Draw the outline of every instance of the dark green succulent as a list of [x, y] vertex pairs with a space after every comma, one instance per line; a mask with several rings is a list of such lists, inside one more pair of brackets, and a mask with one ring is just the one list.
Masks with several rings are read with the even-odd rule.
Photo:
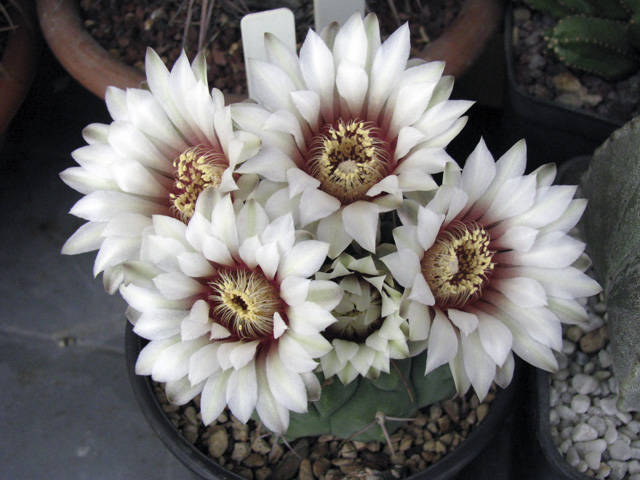
[[548, 13], [559, 19], [558, 24], [544, 35], [549, 47], [561, 62], [570, 67], [596, 74], [606, 79], [616, 79], [628, 76], [640, 68], [640, 0], [525, 0], [531, 8]]

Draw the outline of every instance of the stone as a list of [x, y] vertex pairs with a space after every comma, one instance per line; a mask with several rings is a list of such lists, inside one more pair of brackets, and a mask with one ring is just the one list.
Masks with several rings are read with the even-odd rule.
[[574, 428], [571, 435], [571, 439], [575, 442], [582, 442], [594, 440], [598, 438], [598, 434], [596, 430], [591, 426], [585, 423], [578, 423]]
[[608, 331], [607, 326], [603, 326], [586, 334], [581, 338], [579, 343], [581, 350], [585, 353], [592, 354], [597, 352], [601, 350], [605, 345], [608, 339]]
[[591, 404], [590, 398], [587, 395], [579, 394], [573, 397], [571, 401], [571, 408], [577, 413], [586, 413]]
[[613, 460], [618, 460], [625, 461], [631, 459], [631, 447], [625, 442], [622, 439], [618, 438], [614, 444], [609, 447], [609, 452]]
[[640, 463], [637, 459], [633, 459], [635, 460], [632, 460], [627, 463], [628, 467], [628, 472], [630, 475], [639, 474], [640, 472]]
[[607, 447], [606, 442], [602, 439], [597, 439], [595, 440], [575, 443], [573, 447], [580, 455], [584, 457], [588, 452], [593, 451], [599, 452], [601, 455]]
[[559, 405], [555, 410], [561, 419], [571, 421], [575, 419], [577, 414], [569, 407], [565, 405]]
[[555, 97], [555, 101], [560, 104], [569, 107], [580, 108], [584, 105], [584, 101], [582, 99], [578, 94], [565, 92], [566, 93], [562, 93]]
[[564, 72], [554, 76], [552, 79], [552, 82], [555, 88], [560, 92], [579, 92], [582, 86], [579, 80], [575, 76], [568, 72]]
[[567, 461], [567, 463], [573, 467], [574, 467], [581, 461], [580, 456], [576, 450], [576, 449], [572, 447], [567, 450], [565, 457]]
[[229, 443], [228, 436], [226, 430], [222, 425], [216, 425], [210, 428], [211, 433], [207, 441], [208, 450], [210, 455], [215, 458], [219, 458], [223, 456], [228, 447]]
[[314, 474], [313, 474], [311, 461], [307, 458], [303, 458], [300, 464], [298, 475], [298, 480], [315, 480]]
[[584, 332], [579, 326], [573, 325], [567, 329], [566, 334], [566, 338], [571, 341], [577, 344], [584, 334]]
[[612, 461], [607, 462], [611, 469], [611, 479], [624, 479], [628, 469], [627, 463], [623, 461], [612, 460]]
[[601, 454], [595, 451], [591, 451], [586, 454], [584, 459], [587, 464], [589, 469], [596, 471], [600, 467], [601, 459]]
[[618, 438], [618, 434], [617, 429], [613, 426], [609, 426], [606, 431], [604, 437], [605, 440], [608, 445], [612, 445], [616, 442]]
[[245, 442], [236, 442], [231, 455], [231, 459], [236, 462], [240, 462], [246, 458], [250, 454], [251, 450], [249, 443]]
[[586, 395], [594, 392], [598, 387], [598, 381], [591, 376], [583, 374], [577, 374], [572, 378], [571, 384], [574, 389], [578, 393]]

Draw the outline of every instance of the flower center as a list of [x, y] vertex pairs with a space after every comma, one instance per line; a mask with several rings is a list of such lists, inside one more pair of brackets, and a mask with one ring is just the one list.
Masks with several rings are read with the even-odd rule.
[[273, 337], [273, 322], [274, 314], [282, 311], [284, 306], [279, 294], [277, 287], [268, 280], [260, 270], [237, 269], [220, 269], [215, 278], [208, 283], [212, 290], [208, 297], [211, 304], [213, 314], [219, 323], [225, 326], [234, 335], [243, 339], [259, 340]]
[[356, 295], [346, 292], [341, 302], [332, 312], [337, 321], [326, 328], [325, 334], [330, 340], [339, 339], [360, 343], [364, 342], [370, 334], [380, 327], [383, 320], [381, 317], [381, 297], [377, 290], [368, 291], [368, 285], [361, 281], [361, 287], [367, 289], [365, 295]]
[[443, 308], [459, 308], [478, 299], [492, 272], [495, 264], [491, 262], [494, 253], [488, 249], [490, 240], [489, 234], [481, 226], [474, 222], [452, 222], [446, 229], [439, 234], [433, 246], [425, 253], [421, 263], [422, 273], [430, 288], [435, 298], [437, 305]]
[[229, 166], [224, 154], [212, 150], [204, 145], [199, 145], [185, 151], [174, 161], [173, 166], [175, 167], [173, 191], [170, 193], [171, 209], [175, 217], [187, 223], [193, 215], [197, 198], [204, 189], [210, 186], [219, 187], [224, 170]]
[[322, 190], [338, 199], [344, 204], [349, 204], [367, 198], [366, 192], [373, 186], [388, 175], [391, 146], [382, 137], [382, 131], [374, 123], [357, 120], [351, 120], [347, 122], [340, 120], [337, 125], [326, 125], [319, 134], [315, 136], [311, 143], [310, 158], [307, 164], [307, 173], [320, 181]]

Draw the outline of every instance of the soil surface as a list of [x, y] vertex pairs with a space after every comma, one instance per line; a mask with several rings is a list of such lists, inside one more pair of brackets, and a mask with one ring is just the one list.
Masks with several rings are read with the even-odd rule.
[[[184, 48], [192, 59], [198, 48], [202, 0], [194, 0], [190, 9], [188, 0], [93, 1], [89, 0], [80, 0], [80, 10], [87, 30], [103, 47], [128, 64], [143, 69], [146, 49], [151, 46], [169, 66], [173, 64]], [[313, 2], [302, 0], [208, 0], [212, 6], [204, 48], [208, 53], [209, 80], [212, 85], [226, 92], [238, 94], [246, 93], [246, 78], [240, 34], [240, 20], [244, 14], [287, 6], [295, 13], [298, 47], [304, 39], [309, 28], [313, 26]], [[412, 44], [412, 56], [416, 56], [425, 45], [439, 36], [458, 14], [462, 0], [368, 0], [368, 9], [378, 15], [384, 39], [403, 23], [408, 21], [411, 30]], [[189, 28], [185, 29], [186, 20], [190, 13]]]
[[544, 35], [545, 31], [555, 26], [556, 20], [551, 16], [530, 9], [522, 4], [516, 4], [514, 15], [513, 41], [515, 80], [518, 86], [527, 93], [537, 98], [554, 101], [569, 106], [582, 109], [602, 116], [619, 123], [624, 123], [640, 113], [640, 73], [636, 73], [625, 79], [617, 81], [607, 81], [595, 75], [568, 68], [563, 64], [548, 50]]

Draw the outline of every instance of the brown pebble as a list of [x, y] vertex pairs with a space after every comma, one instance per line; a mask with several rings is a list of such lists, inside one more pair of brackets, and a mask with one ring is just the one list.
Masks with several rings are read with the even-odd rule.
[[329, 459], [325, 458], [320, 458], [312, 463], [312, 470], [315, 477], [319, 477], [327, 472], [331, 468], [331, 463]]
[[255, 480], [266, 480], [270, 479], [272, 474], [272, 470], [268, 467], [264, 466], [254, 471]]
[[261, 467], [266, 464], [266, 458], [262, 455], [256, 453], [252, 453], [242, 460], [243, 465], [253, 469]]
[[302, 439], [293, 446], [293, 451], [288, 451], [283, 457], [276, 467], [273, 474], [275, 479], [282, 480], [290, 480], [295, 476], [299, 469], [301, 459], [307, 457], [309, 453], [309, 444], [306, 439]]
[[237, 462], [240, 462], [247, 457], [250, 453], [250, 445], [245, 442], [238, 442], [234, 444], [233, 450], [231, 455], [231, 459]]
[[592, 354], [597, 352], [601, 350], [605, 346], [608, 339], [608, 330], [606, 326], [603, 326], [584, 335], [580, 340], [580, 349], [585, 353]]
[[484, 418], [488, 412], [489, 408], [489, 404], [484, 403], [480, 405], [479, 405], [476, 411], [477, 417], [479, 422], [481, 422]]
[[228, 436], [226, 430], [223, 426], [219, 425], [215, 425], [215, 426], [208, 428], [211, 433], [209, 438], [207, 442], [209, 454], [213, 457], [217, 459], [223, 456], [228, 447]]
[[307, 458], [303, 458], [300, 464], [298, 476], [298, 480], [315, 480], [314, 475], [312, 471], [312, 466], [311, 461]]

